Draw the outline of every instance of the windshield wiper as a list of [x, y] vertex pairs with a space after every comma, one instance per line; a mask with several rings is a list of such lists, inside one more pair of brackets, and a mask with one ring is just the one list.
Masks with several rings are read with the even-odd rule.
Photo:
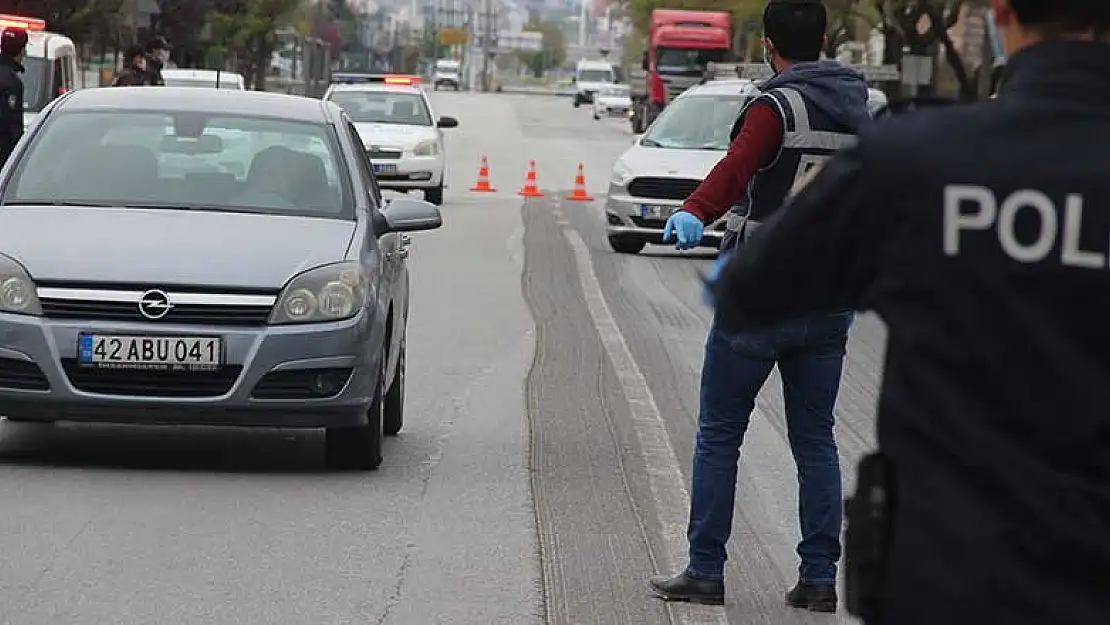
[[88, 207], [109, 208], [118, 207], [117, 205], [98, 202], [67, 200], [30, 200], [26, 201], [16, 200], [4, 200], [0, 205], [5, 206], [45, 206], [64, 207], [68, 206], [77, 207]]
[[648, 147], [662, 147], [662, 145], [654, 140], [645, 138], [641, 140], [640, 145]]

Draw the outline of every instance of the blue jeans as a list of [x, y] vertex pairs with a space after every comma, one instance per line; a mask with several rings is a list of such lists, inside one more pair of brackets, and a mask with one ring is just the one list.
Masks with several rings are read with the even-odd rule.
[[766, 329], [734, 335], [725, 334], [715, 323], [709, 333], [701, 381], [699, 426], [693, 463], [689, 532], [690, 558], [687, 574], [700, 579], [723, 579], [727, 542], [731, 534], [740, 449], [758, 393], [777, 363], [782, 378], [789, 443], [798, 469], [801, 540], [796, 550], [801, 560], [800, 581], [818, 584], [835, 583], [838, 561], [841, 555], [842, 487], [837, 447], [834, 438], [834, 408], [843, 367], [848, 331], [855, 315], [848, 312], [796, 321]]

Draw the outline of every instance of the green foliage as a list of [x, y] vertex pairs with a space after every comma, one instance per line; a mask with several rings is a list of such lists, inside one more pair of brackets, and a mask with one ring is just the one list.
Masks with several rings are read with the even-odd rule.
[[529, 31], [538, 31], [542, 33], [542, 50], [538, 52], [523, 52], [518, 55], [522, 62], [529, 67], [536, 77], [542, 76], [545, 71], [561, 66], [566, 61], [566, 39], [562, 29], [559, 24], [549, 20], [539, 20], [534, 14], [523, 29]]

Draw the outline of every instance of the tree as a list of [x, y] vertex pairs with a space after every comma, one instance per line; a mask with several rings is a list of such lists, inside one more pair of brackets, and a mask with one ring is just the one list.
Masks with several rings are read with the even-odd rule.
[[155, 31], [168, 39], [173, 47], [173, 57], [178, 64], [185, 67], [203, 64], [206, 55], [205, 42], [201, 38], [209, 13], [215, 9], [215, 0], [157, 0], [160, 13], [154, 26]]
[[542, 47], [540, 52], [522, 52], [518, 55], [522, 63], [529, 67], [536, 78], [542, 77], [545, 71], [561, 66], [566, 59], [566, 42], [564, 33], [558, 24], [548, 20], [540, 20], [538, 15], [532, 14], [523, 30], [530, 31], [537, 31], [542, 33]]
[[0, 13], [24, 15], [45, 19], [50, 30], [63, 33], [78, 42], [84, 42], [93, 37], [107, 33], [118, 23], [121, 12], [123, 0], [0, 0]]
[[235, 55], [238, 60], [239, 70], [244, 76], [249, 86], [259, 90], [265, 89], [266, 72], [276, 44], [276, 30], [293, 23], [305, 0], [215, 0], [215, 10], [208, 15], [212, 26], [213, 40], [220, 43], [209, 48], [214, 52]]

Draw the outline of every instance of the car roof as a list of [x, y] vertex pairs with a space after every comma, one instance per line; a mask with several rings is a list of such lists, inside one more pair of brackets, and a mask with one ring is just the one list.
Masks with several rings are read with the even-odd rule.
[[103, 110], [123, 111], [162, 110], [169, 112], [190, 112], [268, 117], [323, 124], [332, 121], [327, 108], [336, 106], [316, 99], [270, 92], [214, 89], [210, 90], [185, 87], [117, 87], [83, 89], [70, 92], [58, 105], [58, 111], [65, 112]]
[[341, 83], [333, 84], [328, 91], [332, 92], [386, 92], [405, 93], [424, 96], [424, 92], [419, 86], [398, 84], [390, 84], [384, 83], [363, 83], [349, 84]]
[[681, 97], [723, 95], [738, 95], [751, 96], [758, 95], [759, 91], [754, 82], [750, 80], [735, 78], [714, 80], [692, 87], [683, 93]]

